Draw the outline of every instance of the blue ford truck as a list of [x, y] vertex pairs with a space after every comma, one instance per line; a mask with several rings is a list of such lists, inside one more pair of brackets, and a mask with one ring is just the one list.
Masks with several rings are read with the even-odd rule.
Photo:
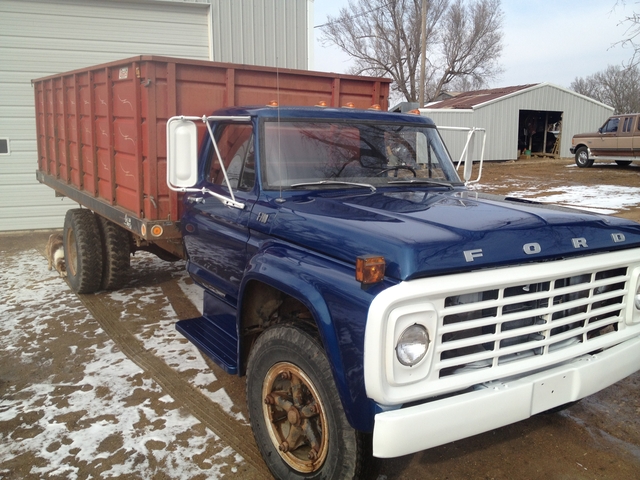
[[[608, 386], [640, 369], [640, 225], [629, 221], [577, 210], [484, 194], [468, 189], [458, 176], [435, 125], [423, 116], [354, 109], [262, 107], [225, 109], [209, 117], [174, 117], [167, 122], [168, 185], [183, 194], [184, 212], [180, 221], [189, 274], [204, 288], [203, 316], [179, 322], [176, 328], [229, 373], [247, 376], [247, 400], [254, 437], [270, 470], [278, 478], [350, 478], [362, 475], [369, 455], [383, 458], [400, 456], [477, 434], [567, 405]], [[199, 148], [197, 142], [198, 125], [205, 125], [209, 134]]]
[[[188, 272], [204, 289], [203, 316], [177, 323], [177, 328], [228, 373], [247, 376], [247, 404], [256, 441], [271, 472], [277, 478], [362, 478], [371, 457], [396, 457], [450, 442], [565, 406], [602, 389], [640, 369], [640, 225], [618, 218], [478, 193], [459, 178], [434, 123], [420, 115], [386, 113], [389, 80], [162, 57], [141, 56], [34, 80], [38, 143], [38, 179], [83, 206], [66, 212], [63, 236], [68, 279], [73, 291], [85, 293], [122, 286], [132, 251], [149, 250], [167, 259], [185, 257]], [[263, 106], [278, 97], [290, 105], [332, 105], [328, 108]], [[258, 104], [259, 108], [232, 107]]]

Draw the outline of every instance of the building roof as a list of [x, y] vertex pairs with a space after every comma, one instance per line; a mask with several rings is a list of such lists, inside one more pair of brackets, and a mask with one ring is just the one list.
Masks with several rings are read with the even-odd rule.
[[428, 109], [472, 109], [477, 106], [515, 93], [538, 85], [539, 84], [528, 84], [526, 85], [513, 86], [490, 89], [479, 90], [461, 93], [452, 98], [428, 105]]

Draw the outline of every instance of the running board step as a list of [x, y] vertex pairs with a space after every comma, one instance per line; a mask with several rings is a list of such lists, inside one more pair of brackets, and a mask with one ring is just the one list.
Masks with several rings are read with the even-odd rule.
[[230, 324], [235, 325], [235, 317], [228, 314], [217, 315], [212, 319], [204, 316], [191, 319], [178, 321], [176, 324], [176, 329], [228, 373], [234, 375], [238, 373], [237, 358], [237, 338], [228, 334], [221, 326]]

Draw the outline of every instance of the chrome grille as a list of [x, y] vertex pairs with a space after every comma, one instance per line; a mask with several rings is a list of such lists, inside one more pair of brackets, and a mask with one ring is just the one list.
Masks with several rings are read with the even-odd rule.
[[487, 289], [465, 294], [445, 297], [441, 313], [441, 324], [438, 329], [437, 355], [435, 365], [439, 378], [451, 377], [482, 369], [490, 369], [536, 356], [543, 356], [575, 345], [588, 343], [592, 339], [617, 331], [623, 320], [621, 316], [630, 274], [625, 266], [565, 277], [541, 279], [535, 283], [528, 283]]

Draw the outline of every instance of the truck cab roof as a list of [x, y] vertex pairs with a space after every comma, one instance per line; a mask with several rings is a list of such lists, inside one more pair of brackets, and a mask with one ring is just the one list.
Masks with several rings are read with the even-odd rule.
[[435, 127], [435, 123], [430, 119], [421, 115], [390, 112], [371, 109], [358, 109], [346, 107], [337, 108], [331, 107], [268, 106], [252, 106], [248, 107], [230, 107], [214, 111], [213, 116], [249, 116], [268, 119], [279, 118], [299, 118], [332, 120], [349, 119], [357, 119], [364, 122], [377, 121], [419, 124]]

